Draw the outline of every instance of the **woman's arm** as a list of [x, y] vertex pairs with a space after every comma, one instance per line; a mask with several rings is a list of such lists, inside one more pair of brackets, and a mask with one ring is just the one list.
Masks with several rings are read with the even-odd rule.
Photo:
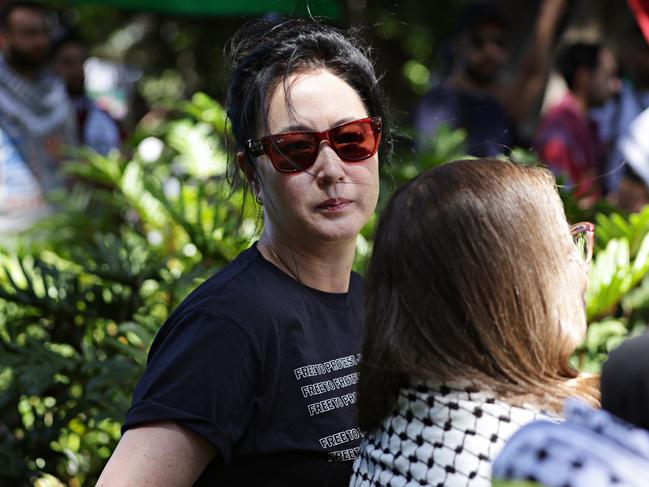
[[499, 97], [511, 119], [519, 123], [523, 121], [529, 114], [535, 103], [545, 88], [547, 77], [552, 66], [552, 51], [559, 22], [568, 4], [568, 0], [544, 0], [541, 5], [534, 28], [532, 38], [524, 54], [512, 84], [502, 91]]
[[103, 471], [97, 484], [98, 487], [139, 487], [164, 485], [169, 487], [191, 486], [199, 476], [216, 453], [216, 449], [204, 439], [172, 422], [161, 422], [131, 429], [125, 433]]

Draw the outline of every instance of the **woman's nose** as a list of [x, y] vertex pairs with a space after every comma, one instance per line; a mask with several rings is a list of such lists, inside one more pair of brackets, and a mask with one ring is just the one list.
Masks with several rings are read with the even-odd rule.
[[322, 141], [320, 145], [315, 167], [315, 175], [319, 182], [329, 183], [341, 180], [345, 174], [343, 166], [344, 162], [340, 159], [328, 142]]

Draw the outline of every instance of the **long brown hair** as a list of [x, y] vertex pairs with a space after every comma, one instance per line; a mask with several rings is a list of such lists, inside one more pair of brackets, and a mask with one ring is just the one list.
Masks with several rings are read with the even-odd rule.
[[596, 404], [596, 387], [578, 379], [579, 374], [567, 361], [578, 343], [573, 330], [583, 330], [585, 319], [579, 291], [567, 266], [572, 251], [567, 223], [552, 175], [546, 169], [526, 167], [495, 159], [458, 160], [426, 172], [395, 192], [381, 217], [368, 270], [366, 290], [366, 320], [359, 388], [360, 427], [368, 431], [390, 413], [400, 389], [416, 381], [472, 380], [487, 386], [504, 396], [556, 410], [565, 396], [579, 395]]

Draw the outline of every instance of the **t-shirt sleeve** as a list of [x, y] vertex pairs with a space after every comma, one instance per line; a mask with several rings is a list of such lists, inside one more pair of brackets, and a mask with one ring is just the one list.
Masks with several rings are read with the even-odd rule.
[[244, 433], [254, 406], [261, 372], [259, 354], [250, 335], [236, 323], [228, 318], [199, 309], [177, 317], [163, 326], [153, 343], [145, 372], [138, 383], [122, 431], [144, 424], [162, 421], [172, 421], [200, 436], [216, 447], [222, 460], [227, 464], [230, 458], [232, 446]]

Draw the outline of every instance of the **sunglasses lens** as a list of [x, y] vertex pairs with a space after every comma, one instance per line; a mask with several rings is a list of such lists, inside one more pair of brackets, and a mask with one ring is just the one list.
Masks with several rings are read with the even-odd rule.
[[319, 144], [317, 139], [308, 133], [292, 133], [288, 134], [273, 136], [271, 140], [271, 145], [272, 151], [271, 158], [274, 165], [277, 169], [283, 172], [294, 172], [303, 170], [313, 165], [317, 156]]
[[333, 147], [341, 159], [345, 161], [358, 161], [366, 159], [375, 153], [377, 146], [377, 135], [371, 122], [365, 121], [363, 122], [354, 122], [332, 129], [330, 139]]

